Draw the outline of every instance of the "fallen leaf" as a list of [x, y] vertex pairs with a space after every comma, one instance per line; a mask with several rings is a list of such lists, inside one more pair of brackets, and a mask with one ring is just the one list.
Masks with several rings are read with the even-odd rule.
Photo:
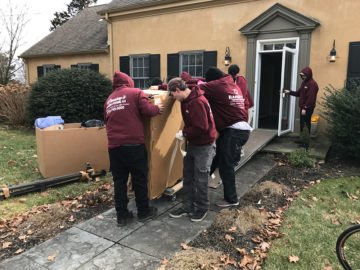
[[9, 233], [4, 234], [0, 236], [0, 239], [3, 239], [13, 234], [11, 233], [13, 232], [9, 232]]
[[24, 203], [25, 202], [26, 202], [27, 199], [26, 198], [22, 198], [17, 201]]
[[41, 192], [41, 196], [43, 197], [47, 197], [49, 194], [47, 191], [45, 192]]
[[29, 235], [33, 234], [33, 231], [32, 230], [28, 230], [27, 233]]
[[23, 249], [19, 249], [15, 251], [15, 254], [18, 254], [23, 252], [25, 250]]
[[162, 265], [166, 265], [168, 262], [168, 261], [165, 257], [161, 262]]
[[342, 224], [339, 219], [336, 219], [331, 222], [335, 225], [339, 225], [337, 226], [341, 225], [342, 225]]
[[232, 232], [236, 232], [237, 231], [237, 227], [235, 226], [232, 227], [227, 231]]
[[228, 242], [232, 242], [230, 241], [234, 240], [234, 237], [230, 236], [232, 235], [227, 234], [226, 233], [225, 238]]
[[293, 201], [293, 198], [289, 197], [285, 199], [288, 201]]
[[24, 240], [28, 237], [26, 235], [22, 235], [18, 237], [20, 240]]
[[276, 164], [279, 166], [284, 166], [287, 165], [283, 162], [280, 161]]
[[190, 247], [184, 243], [179, 244], [181, 245], [181, 246], [184, 250], [188, 250], [192, 248]]
[[319, 200], [315, 197], [312, 197], [313, 202], [314, 201], [318, 201]]
[[256, 259], [253, 257], [249, 255], [245, 255], [241, 261], [240, 263], [240, 267], [244, 267], [249, 263], [253, 263]]
[[246, 249], [245, 248], [239, 249], [241, 248], [236, 248], [236, 249], [243, 257], [246, 253]]
[[36, 158], [38, 157], [38, 156], [36, 154], [31, 157]]
[[74, 222], [75, 220], [74, 216], [72, 214], [68, 220], [70, 222]]
[[102, 220], [103, 219], [105, 218], [101, 215], [98, 215], [97, 218]]
[[268, 251], [270, 248], [270, 244], [266, 242], [262, 242], [260, 245], [260, 249], [264, 252]]
[[332, 209], [328, 212], [330, 213], [334, 213], [336, 209], [336, 208]]
[[95, 180], [97, 182], [99, 182], [101, 180], [100, 177], [96, 177]]
[[338, 200], [334, 198], [334, 200], [333, 198], [334, 203], [338, 203]]
[[289, 261], [292, 262], [296, 263], [297, 262], [299, 261], [299, 257], [294, 255], [290, 255], [289, 257]]
[[11, 244], [12, 246], [12, 242], [4, 242], [2, 246], [3, 249], [8, 248]]
[[332, 270], [332, 267], [331, 266], [327, 266], [322, 269], [324, 270]]
[[55, 259], [56, 255], [57, 254], [53, 254], [53, 255], [48, 256], [48, 258], [46, 258], [50, 261], [53, 261]]
[[9, 167], [10, 166], [17, 163], [16, 161], [11, 160], [9, 161], [8, 162]]

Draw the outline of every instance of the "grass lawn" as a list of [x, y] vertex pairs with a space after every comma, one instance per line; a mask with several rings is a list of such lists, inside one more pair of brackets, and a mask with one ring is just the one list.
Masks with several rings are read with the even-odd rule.
[[[335, 252], [336, 241], [341, 232], [356, 222], [360, 222], [360, 177], [349, 177], [351, 178], [330, 179], [314, 184], [300, 194], [298, 198], [292, 203], [286, 213], [286, 217], [279, 232], [286, 234], [283, 238], [276, 239], [272, 244], [263, 268], [267, 270], [276, 269], [326, 269], [328, 270], [343, 269], [338, 261]], [[352, 269], [360, 269], [360, 241], [352, 249], [353, 260], [357, 262]], [[289, 263], [289, 256], [296, 256], [300, 259], [296, 262]]]
[[[38, 170], [35, 134], [33, 130], [9, 130], [0, 125], [0, 187], [18, 185], [41, 179], [42, 177]], [[31, 209], [34, 205], [38, 206], [43, 204], [52, 203], [56, 201], [62, 200], [67, 196], [76, 196], [81, 194], [85, 191], [94, 189], [105, 181], [112, 181], [108, 174], [106, 177], [102, 177], [102, 181], [94, 183], [77, 183], [57, 188], [53, 188], [44, 193], [34, 193], [18, 197], [11, 198], [0, 201], [0, 218], [8, 218], [14, 215]], [[20, 197], [23, 199], [19, 201]]]

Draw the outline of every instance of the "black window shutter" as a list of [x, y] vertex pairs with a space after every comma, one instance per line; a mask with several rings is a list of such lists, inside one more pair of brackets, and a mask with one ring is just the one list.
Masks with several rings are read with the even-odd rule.
[[43, 66], [38, 66], [37, 69], [38, 78], [42, 77], [44, 73], [43, 70]]
[[151, 79], [155, 79], [156, 78], [160, 79], [160, 54], [151, 54], [150, 57], [150, 70], [149, 74]]
[[205, 76], [205, 74], [209, 67], [214, 66], [216, 67], [217, 65], [217, 51], [206, 51], [204, 52], [203, 71], [203, 76]]
[[97, 64], [91, 64], [90, 66], [90, 70], [97, 72], [99, 72], [99, 65]]
[[175, 54], [168, 54], [167, 57], [167, 76], [168, 76], [167, 80], [168, 80], [175, 77], [179, 77], [179, 54], [177, 53], [173, 53]]
[[71, 65], [71, 69], [78, 68], [78, 65]]
[[62, 67], [59, 65], [55, 65], [54, 68], [54, 70], [60, 69]]
[[119, 57], [120, 65], [120, 71], [124, 73], [125, 73], [130, 76], [130, 57], [128, 56], [121, 56]]
[[349, 51], [348, 64], [347, 79], [356, 78], [360, 78], [360, 42], [350, 42], [349, 45]]

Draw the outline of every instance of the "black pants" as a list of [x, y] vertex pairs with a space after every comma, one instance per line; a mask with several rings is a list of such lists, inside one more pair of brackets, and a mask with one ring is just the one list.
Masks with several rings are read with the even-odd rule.
[[132, 177], [132, 183], [134, 188], [136, 205], [138, 210], [138, 216], [144, 216], [149, 210], [149, 204], [147, 180], [148, 170], [147, 152], [144, 144], [139, 145], [121, 146], [115, 148], [109, 149], [110, 164], [110, 168], [112, 172], [114, 184], [114, 191], [115, 207], [118, 217], [120, 217], [128, 212], [127, 205], [129, 201], [127, 195], [127, 181], [130, 173]]
[[216, 155], [213, 161], [211, 166], [210, 175], [214, 172], [217, 167], [219, 168], [219, 173], [223, 183], [224, 191], [224, 198], [228, 203], [234, 203], [238, 201], [235, 182], [234, 162], [236, 149], [241, 148], [246, 143], [248, 139], [250, 134], [250, 130], [241, 130], [230, 128], [226, 128], [225, 130], [221, 131], [218, 138], [216, 142]]
[[304, 109], [306, 110], [306, 114], [304, 115], [301, 114], [302, 109], [300, 109], [300, 133], [301, 131], [302, 133], [305, 123], [308, 129], [310, 135], [311, 125], [311, 119], [314, 109], [315, 108], [307, 108], [309, 109]]

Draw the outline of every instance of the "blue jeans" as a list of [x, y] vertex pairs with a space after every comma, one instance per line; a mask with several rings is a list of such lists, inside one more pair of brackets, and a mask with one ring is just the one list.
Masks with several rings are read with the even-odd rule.
[[208, 196], [208, 186], [209, 174], [211, 163], [215, 154], [215, 145], [209, 145], [201, 146], [193, 145], [189, 143], [187, 147], [187, 154], [184, 158], [183, 175], [183, 206], [182, 206], [185, 211], [190, 212], [194, 210], [194, 203], [198, 210], [199, 209], [206, 211], [209, 209], [210, 204]]
[[210, 175], [214, 172], [217, 167], [219, 168], [219, 173], [223, 183], [224, 189], [224, 198], [227, 202], [232, 203], [238, 202], [238, 200], [235, 182], [235, 177], [234, 166], [237, 153], [237, 149], [241, 149], [241, 148], [248, 140], [250, 134], [250, 130], [240, 130], [231, 128], [227, 128], [220, 132], [219, 136], [216, 142], [216, 155], [211, 166]]

